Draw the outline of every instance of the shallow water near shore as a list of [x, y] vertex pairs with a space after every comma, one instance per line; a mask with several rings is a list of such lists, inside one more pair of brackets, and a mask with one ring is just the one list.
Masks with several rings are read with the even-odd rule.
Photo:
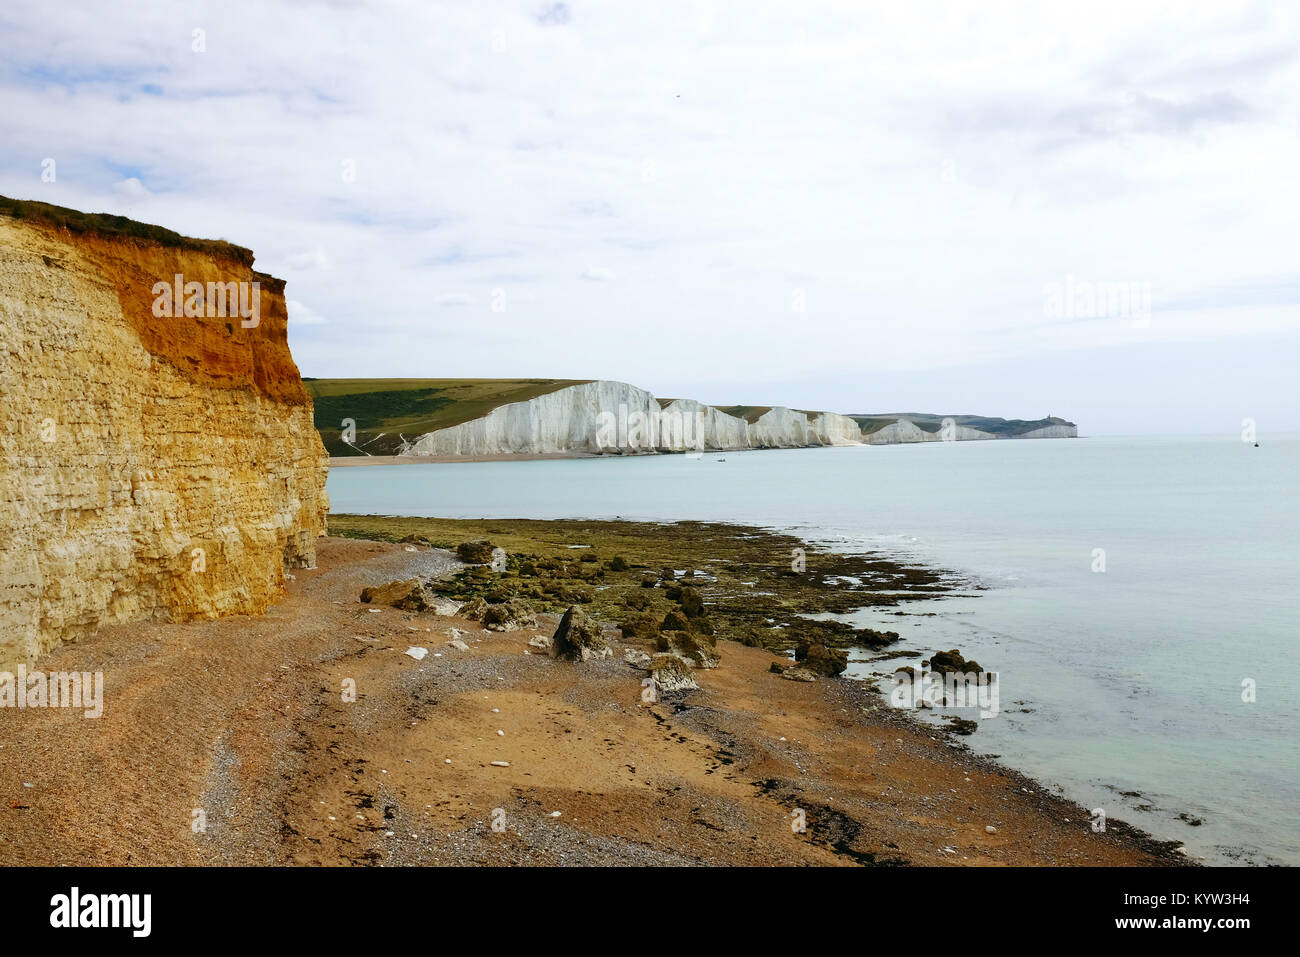
[[[999, 675], [1000, 712], [964, 741], [1106, 813], [1183, 844], [1205, 862], [1300, 863], [1300, 826], [1293, 811], [1300, 791], [1300, 665], [1292, 652], [1300, 608], [1300, 493], [1300, 436], [1265, 436], [1257, 449], [1232, 436], [972, 442], [596, 459], [358, 467], [331, 471], [328, 486], [334, 512], [465, 518], [604, 518], [729, 521], [785, 529], [843, 551], [873, 550], [949, 569], [976, 585], [959, 595], [858, 613], [854, 623], [901, 632], [900, 649], [930, 651], [955, 647]], [[909, 660], [852, 665], [863, 677]], [[1244, 679], [1257, 682], [1257, 701], [1242, 701]]]

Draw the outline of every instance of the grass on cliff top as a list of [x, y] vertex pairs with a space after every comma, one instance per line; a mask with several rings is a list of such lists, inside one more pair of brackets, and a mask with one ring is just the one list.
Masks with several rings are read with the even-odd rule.
[[[952, 591], [955, 581], [941, 570], [907, 565], [874, 555], [841, 555], [821, 549], [794, 536], [753, 527], [701, 522], [658, 523], [617, 521], [489, 519], [461, 520], [334, 514], [329, 519], [330, 535], [391, 542], [410, 541], [453, 550], [461, 542], [485, 539], [506, 550], [505, 572], [474, 566], [439, 587], [459, 600], [481, 595], [490, 599], [523, 598], [539, 610], [559, 613], [576, 603], [598, 618], [618, 624], [649, 616], [659, 621], [678, 606], [663, 586], [644, 587], [646, 576], [659, 579], [663, 568], [675, 569], [678, 585], [693, 585], [701, 592], [715, 635], [775, 651], [789, 650], [803, 637], [838, 647], [858, 646], [880, 648], [898, 636], [804, 616], [826, 612], [843, 613], [868, 606], [891, 606]], [[794, 571], [795, 548], [805, 552], [806, 570]]]
[[304, 384], [314, 400], [314, 423], [330, 456], [354, 456], [363, 454], [343, 443], [340, 437], [343, 419], [353, 419], [356, 424], [356, 445], [372, 455], [392, 455], [400, 448], [402, 433], [408, 440], [424, 433], [457, 425], [483, 416], [499, 406], [529, 400], [569, 386], [595, 380], [532, 379], [304, 379]]
[[169, 247], [182, 248], [231, 258], [251, 266], [254, 257], [251, 250], [220, 240], [207, 240], [188, 237], [160, 226], [141, 223], [122, 216], [103, 213], [90, 213], [37, 201], [23, 200], [0, 196], [0, 215], [51, 226], [80, 234], [91, 233], [107, 237], [140, 239]]
[[750, 424], [754, 424], [764, 414], [771, 410], [770, 406], [731, 405], [733, 406], [717, 406], [718, 410], [730, 415], [743, 419]]

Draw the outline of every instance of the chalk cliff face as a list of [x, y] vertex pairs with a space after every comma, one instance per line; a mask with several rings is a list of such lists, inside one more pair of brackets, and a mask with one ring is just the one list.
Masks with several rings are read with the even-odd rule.
[[985, 431], [954, 423], [946, 430], [942, 428], [930, 433], [908, 419], [900, 419], [862, 437], [865, 442], [872, 445], [917, 443], [922, 442], [984, 440], [999, 440], [1039, 438], [1077, 438], [1077, 425], [1055, 425], [1013, 435], [1004, 435]]
[[749, 427], [745, 420], [690, 399], [677, 399], [670, 402], [661, 410], [659, 449], [667, 451], [684, 451], [688, 450], [715, 451], [740, 450], [749, 448]]
[[572, 452], [654, 451], [658, 440], [650, 432], [660, 413], [659, 403], [651, 393], [622, 382], [597, 381], [567, 387], [530, 400], [499, 406], [480, 418], [421, 436], [401, 454], [420, 456], [519, 454], [554, 454]]
[[[74, 233], [26, 219], [0, 216], [0, 585], [0, 671], [34, 659], [60, 642], [86, 637], [103, 624], [136, 619], [179, 619], [262, 612], [283, 590], [285, 568], [314, 565], [316, 536], [324, 533], [328, 506], [324, 488], [328, 460], [312, 422], [311, 404], [288, 348], [283, 283], [251, 271], [252, 254], [233, 246], [199, 250], [90, 231]], [[259, 282], [259, 323], [246, 329], [239, 316], [154, 317], [155, 285], [179, 275], [196, 282]]]
[[410, 444], [402, 454], [416, 456], [589, 453], [618, 454], [703, 450], [713, 451], [857, 444], [862, 440], [857, 424], [850, 417], [829, 413], [808, 414], [785, 408], [772, 408], [753, 423], [690, 399], [671, 400], [662, 405], [651, 393], [624, 382], [598, 381], [570, 386], [530, 400], [497, 407], [481, 418], [425, 434]]
[[1077, 426], [1053, 425], [1023, 433], [1019, 438], [1072, 438], [1077, 437]]

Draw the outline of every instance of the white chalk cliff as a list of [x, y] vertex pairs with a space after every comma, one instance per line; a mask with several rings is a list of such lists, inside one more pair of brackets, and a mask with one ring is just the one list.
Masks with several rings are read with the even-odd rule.
[[528, 400], [500, 406], [479, 418], [419, 436], [400, 452], [405, 456], [475, 456], [521, 454], [624, 454], [890, 444], [1011, 438], [1063, 438], [1078, 435], [1074, 425], [1052, 425], [1018, 435], [995, 434], [952, 422], [930, 432], [904, 417], [864, 436], [853, 417], [827, 412], [806, 412], [783, 407], [768, 408], [752, 422], [691, 399], [660, 400], [647, 391], [623, 382], [603, 380], [572, 385]]
[[621, 454], [703, 450], [710, 451], [862, 444], [861, 432], [854, 419], [833, 413], [806, 413], [784, 408], [771, 408], [753, 423], [688, 398], [661, 402], [649, 392], [626, 383], [604, 380], [570, 386], [526, 401], [500, 406], [481, 418], [419, 436], [400, 454], [408, 456], [433, 456], [572, 453]]

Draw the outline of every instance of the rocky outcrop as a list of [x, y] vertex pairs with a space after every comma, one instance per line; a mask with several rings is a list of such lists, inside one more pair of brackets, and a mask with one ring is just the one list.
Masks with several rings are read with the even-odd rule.
[[[326, 530], [326, 456], [312, 421], [312, 406], [289, 351], [283, 282], [253, 271], [251, 252], [225, 243], [173, 243], [83, 226], [77, 233], [34, 216], [0, 215], [0, 398], [0, 542], [0, 670], [34, 658], [62, 642], [87, 637], [103, 624], [141, 619], [175, 620], [260, 613], [283, 592], [286, 568], [314, 566], [316, 538]], [[159, 285], [177, 277], [203, 284], [243, 283], [257, 316], [185, 314], [155, 316]]]
[[383, 585], [363, 588], [359, 598], [362, 603], [369, 604], [385, 605], [408, 611], [419, 612], [434, 609], [438, 598], [421, 579], [415, 578], [394, 581]]
[[612, 651], [605, 640], [601, 626], [587, 616], [584, 610], [576, 605], [570, 607], [564, 614], [552, 639], [550, 652], [552, 657], [576, 661], [583, 661], [611, 657]]

